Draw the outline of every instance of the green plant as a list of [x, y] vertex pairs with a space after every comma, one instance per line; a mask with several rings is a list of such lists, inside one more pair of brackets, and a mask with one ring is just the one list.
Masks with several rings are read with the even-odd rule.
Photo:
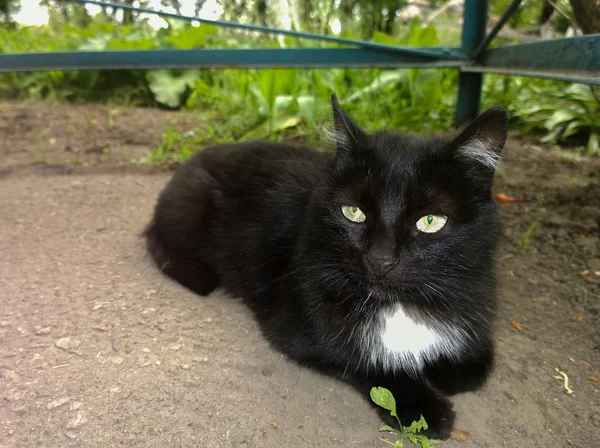
[[[456, 104], [458, 74], [454, 69], [233, 69], [64, 71], [0, 73], [0, 98], [49, 99], [74, 102], [104, 102], [112, 105], [158, 106], [176, 109], [186, 108], [211, 113], [211, 126], [194, 136], [166, 135], [149, 160], [181, 160], [196, 150], [195, 145], [217, 141], [289, 137], [314, 143], [320, 138], [322, 124], [331, 120], [330, 95], [335, 92], [344, 108], [368, 131], [384, 128], [421, 133], [446, 130], [451, 126]], [[22, 26], [0, 28], [0, 53], [43, 52], [75, 50], [104, 50], [220, 48], [299, 47], [307, 44], [289, 37], [281, 43], [274, 37], [202, 25], [197, 26], [175, 21], [168, 22], [169, 26], [156, 31], [142, 21], [122, 26], [100, 14], [93, 17], [85, 27], [54, 20], [52, 25], [26, 27]], [[489, 74], [484, 77], [484, 105], [503, 104], [509, 111], [512, 123], [527, 132], [541, 133], [541, 141], [554, 145], [570, 145], [589, 154], [600, 154], [600, 107], [588, 87], [538, 79], [511, 77]], [[458, 34], [448, 34], [444, 26], [423, 26], [416, 21], [400, 25], [390, 35], [375, 30], [371, 38], [376, 42], [393, 45], [426, 46], [455, 45]], [[361, 31], [351, 27], [344, 30], [343, 37], [355, 38]], [[311, 42], [309, 46], [336, 47], [336, 44]], [[455, 19], [445, 18], [447, 25]]]
[[396, 403], [393, 395], [388, 389], [381, 387], [373, 387], [370, 392], [370, 396], [373, 402], [379, 406], [389, 411], [392, 416], [398, 421], [399, 429], [393, 428], [387, 425], [382, 426], [379, 430], [394, 434], [397, 438], [394, 443], [382, 438], [379, 439], [397, 448], [403, 448], [405, 440], [413, 444], [419, 445], [423, 448], [431, 448], [438, 445], [439, 441], [430, 439], [425, 435], [418, 433], [429, 428], [423, 416], [421, 414], [419, 421], [413, 421], [410, 426], [403, 426], [398, 417], [396, 410]]
[[528, 228], [524, 236], [524, 238], [521, 246], [522, 250], [522, 254], [526, 252], [530, 244], [532, 235], [538, 223], [534, 221]]

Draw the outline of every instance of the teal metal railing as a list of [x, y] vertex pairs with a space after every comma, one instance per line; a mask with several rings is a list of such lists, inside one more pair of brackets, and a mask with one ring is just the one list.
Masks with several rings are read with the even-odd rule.
[[523, 0], [514, 0], [490, 32], [486, 34], [489, 0], [465, 0], [461, 47], [419, 47], [393, 46], [370, 42], [215, 20], [211, 20], [96, 0], [64, 0], [72, 3], [91, 4], [141, 12], [179, 20], [192, 21], [219, 26], [328, 42], [351, 46], [347, 48], [289, 48], [158, 50], [92, 51], [4, 54], [0, 54], [0, 72], [60, 70], [147, 69], [172, 68], [222, 68], [227, 67], [250, 68], [279, 68], [374, 67], [405, 68], [423, 67], [436, 68], [448, 67], [460, 70], [458, 99], [455, 122], [459, 125], [475, 117], [479, 111], [484, 73], [491, 73], [546, 78], [600, 86], [600, 34], [505, 46], [489, 49], [490, 44], [512, 14], [518, 9]]

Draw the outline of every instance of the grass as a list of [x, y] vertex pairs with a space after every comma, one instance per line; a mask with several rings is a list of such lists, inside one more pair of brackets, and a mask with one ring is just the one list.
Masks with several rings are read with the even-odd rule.
[[[322, 123], [330, 120], [329, 96], [335, 92], [344, 108], [369, 131], [385, 128], [422, 133], [448, 130], [451, 126], [456, 104], [458, 72], [450, 69], [286, 69], [245, 70], [234, 69], [170, 70], [126, 70], [13, 73], [0, 73], [0, 98], [46, 99], [75, 102], [104, 102], [112, 105], [108, 118], [110, 125], [118, 118], [120, 105], [196, 110], [202, 113], [211, 112], [211, 128], [202, 130], [202, 135], [184, 135], [172, 130], [166, 132], [161, 142], [143, 161], [153, 163], [184, 160], [201, 146], [211, 143], [259, 138], [279, 139], [292, 137], [313, 141], [319, 137]], [[508, 109], [512, 123], [526, 132], [536, 132], [544, 143], [569, 145], [586, 154], [600, 154], [600, 107], [589, 87], [546, 80], [489, 75], [485, 76], [483, 107], [500, 103]], [[206, 25], [198, 27], [172, 23], [169, 28], [155, 31], [143, 24], [123, 26], [96, 17], [84, 30], [68, 24], [0, 30], [0, 53], [72, 50], [121, 50], [162, 48], [275, 48], [281, 46], [276, 39], [253, 35], [234, 40], [239, 33]], [[394, 36], [375, 32], [372, 41], [394, 45], [425, 46], [456, 45], [459, 34], [444, 23], [436, 26], [422, 26], [417, 22], [399, 27]], [[306, 44], [294, 39], [285, 39], [285, 47], [298, 47]], [[327, 47], [336, 46], [328, 43], [310, 43]], [[346, 33], [343, 37], [356, 37]]]

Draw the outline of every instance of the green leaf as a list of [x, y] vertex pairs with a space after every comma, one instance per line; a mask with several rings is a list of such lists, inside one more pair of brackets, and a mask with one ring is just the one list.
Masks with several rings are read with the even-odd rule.
[[440, 442], [439, 440], [431, 439], [423, 435], [416, 435], [415, 437], [417, 441], [416, 443], [420, 444], [422, 448], [435, 448]]
[[405, 436], [411, 443], [415, 444], [419, 443], [419, 440], [417, 435], [410, 433], [406, 433]]
[[298, 125], [302, 120], [301, 116], [293, 115], [294, 116], [284, 115], [270, 119], [265, 121], [257, 127], [246, 133], [241, 140], [259, 139], [268, 137], [270, 135]]
[[555, 111], [549, 119], [544, 123], [544, 127], [551, 131], [558, 125], [570, 121], [575, 118], [575, 114], [569, 110], [561, 109]]
[[399, 435], [402, 433], [398, 430], [387, 425], [383, 425], [380, 429], [380, 432], [384, 432], [384, 431], [393, 433]]
[[396, 405], [395, 400], [392, 394], [388, 389], [381, 387], [373, 387], [370, 392], [370, 396], [373, 402], [379, 406], [389, 411], [392, 416], [397, 417], [396, 410]]
[[255, 83], [251, 83], [249, 86], [250, 91], [254, 96], [258, 104], [258, 115], [264, 118], [269, 117], [271, 114], [270, 106], [262, 90], [259, 85]]
[[297, 101], [300, 114], [304, 120], [312, 126], [314, 126], [315, 122], [315, 109], [316, 101], [314, 96], [305, 95], [297, 96]]
[[293, 102], [295, 98], [291, 95], [279, 95], [275, 97], [274, 107], [274, 111], [273, 111], [275, 114], [288, 110], [290, 106]]
[[417, 421], [413, 421], [411, 425], [409, 427], [405, 428], [405, 430], [414, 434], [415, 434], [423, 430], [427, 430], [428, 429], [428, 425], [425, 420], [423, 416], [424, 415], [421, 415], [419, 420]]
[[595, 133], [591, 133], [588, 140], [587, 149], [587, 154], [592, 155], [600, 154], [600, 140], [599, 135]]
[[200, 78], [199, 71], [184, 71], [180, 76], [174, 75], [170, 70], [157, 70], [148, 73], [149, 82], [149, 86], [157, 102], [167, 106], [175, 108], [181, 105], [182, 95], [188, 88], [193, 88], [196, 80]]
[[569, 137], [570, 136], [575, 134], [581, 130], [585, 130], [585, 124], [576, 119], [576, 120], [571, 121], [566, 127], [563, 132], [561, 136], [561, 140]]
[[409, 73], [405, 71], [392, 71], [385, 71], [378, 76], [367, 86], [358, 90], [343, 100], [342, 103], [348, 103], [356, 101], [368, 94], [375, 93], [387, 86], [393, 84], [401, 83], [403, 84], [408, 82]]
[[397, 440], [396, 441], [394, 445], [394, 448], [403, 448], [403, 440], [401, 439], [399, 439]]

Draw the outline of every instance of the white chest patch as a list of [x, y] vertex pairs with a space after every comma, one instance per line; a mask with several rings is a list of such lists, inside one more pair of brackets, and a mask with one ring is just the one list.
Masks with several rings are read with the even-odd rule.
[[441, 338], [437, 332], [425, 325], [419, 324], [405, 314], [404, 310], [400, 306], [393, 313], [385, 314], [383, 320], [383, 326], [381, 334], [381, 340], [385, 349], [399, 355], [406, 355], [421, 356], [421, 353], [434, 350]]
[[417, 322], [406, 314], [401, 305], [390, 311], [383, 311], [373, 327], [365, 328], [363, 349], [367, 358], [372, 365], [381, 367], [387, 371], [401, 369], [409, 373], [415, 373], [422, 370], [426, 361], [433, 361], [442, 355], [452, 358], [459, 358], [467, 345], [468, 337], [459, 327], [445, 327], [440, 330], [421, 323]]

